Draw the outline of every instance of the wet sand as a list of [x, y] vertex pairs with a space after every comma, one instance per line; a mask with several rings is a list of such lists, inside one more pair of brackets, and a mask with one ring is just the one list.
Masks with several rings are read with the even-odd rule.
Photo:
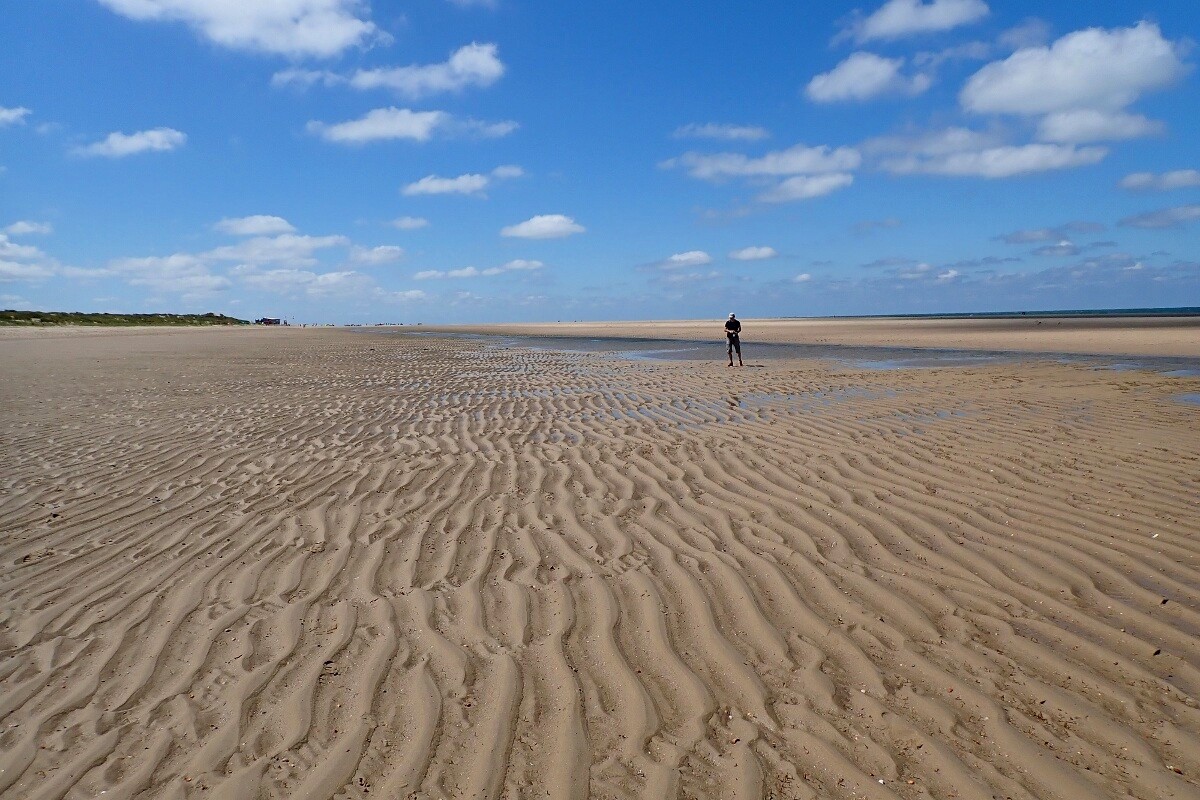
[[[1200, 380], [1044, 362], [877, 372], [818, 361], [772, 361], [738, 370], [713, 362], [625, 361], [610, 355], [486, 347], [482, 342], [319, 328], [0, 335], [0, 796], [16, 798], [734, 797], [743, 798], [1192, 798], [1200, 793], [1200, 408], [1179, 398], [1200, 392]], [[1127, 352], [1138, 336], [1113, 331], [1096, 352]], [[1152, 353], [1180, 355], [1171, 328]], [[747, 322], [747, 340], [768, 326]]]
[[[1200, 317], [1054, 318], [1049, 316], [1014, 319], [905, 319], [875, 318], [743, 319], [743, 338], [748, 346], [756, 342], [783, 344], [816, 344], [953, 349], [1200, 357]], [[419, 330], [515, 335], [674, 339], [694, 340], [707, 339], [723, 340], [723, 320], [701, 321], [669, 321], [586, 323], [542, 323], [438, 327], [424, 325]]]

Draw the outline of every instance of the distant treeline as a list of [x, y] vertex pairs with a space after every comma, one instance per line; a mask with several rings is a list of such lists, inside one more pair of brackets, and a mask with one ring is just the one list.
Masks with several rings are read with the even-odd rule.
[[0, 325], [42, 326], [61, 325], [115, 326], [149, 326], [248, 325], [248, 321], [214, 313], [198, 314], [122, 314], [2, 310], [0, 314]]

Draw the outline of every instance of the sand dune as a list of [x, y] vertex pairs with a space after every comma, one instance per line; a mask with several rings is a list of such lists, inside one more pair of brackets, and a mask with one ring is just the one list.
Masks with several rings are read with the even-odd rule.
[[1176, 401], [1200, 381], [1048, 363], [875, 373], [783, 360], [739, 371], [708, 363], [627, 362], [600, 355], [487, 348], [469, 341], [325, 331], [232, 331], [0, 340], [0, 522], [0, 797], [25, 798], [711, 797], [716, 798], [1183, 798], [1200, 796], [1200, 408]]

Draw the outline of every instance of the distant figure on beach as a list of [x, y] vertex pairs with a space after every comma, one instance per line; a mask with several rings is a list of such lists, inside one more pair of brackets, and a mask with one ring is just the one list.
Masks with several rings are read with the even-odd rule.
[[727, 339], [729, 363], [728, 366], [733, 367], [733, 357], [735, 350], [738, 358], [738, 365], [743, 367], [740, 341], [741, 323], [731, 311], [725, 323], [724, 328]]

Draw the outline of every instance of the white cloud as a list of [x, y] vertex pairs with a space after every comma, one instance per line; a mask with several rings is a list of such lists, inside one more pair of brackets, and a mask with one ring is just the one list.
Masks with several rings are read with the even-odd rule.
[[13, 236], [36, 234], [45, 235], [54, 232], [50, 223], [21, 220], [9, 225], [2, 230], [3, 233]]
[[24, 123], [25, 117], [31, 113], [30, 109], [23, 107], [7, 108], [0, 105], [0, 127], [4, 127], [10, 125]]
[[811, 274], [807, 273], [802, 273], [795, 276], [792, 280], [792, 282], [797, 283], [805, 283], [810, 282], [812, 278]]
[[1200, 221], [1200, 205], [1184, 205], [1136, 215], [1120, 220], [1118, 224], [1123, 226], [1147, 229], [1165, 229], [1182, 227], [1191, 222]]
[[959, 277], [960, 273], [957, 269], [949, 269], [942, 272], [937, 275], [935, 281], [937, 283], [945, 283], [950, 282]]
[[352, 87], [360, 89], [387, 88], [413, 99], [444, 92], [457, 92], [469, 87], [486, 87], [496, 82], [505, 72], [505, 67], [497, 56], [497, 45], [473, 43], [454, 51], [446, 62], [428, 65], [366, 70], [359, 70], [348, 81]]
[[169, 256], [159, 257], [136, 257], [116, 259], [110, 262], [103, 274], [117, 276], [134, 286], [147, 287], [158, 293], [199, 297], [228, 289], [232, 285], [230, 280], [223, 276], [212, 274], [205, 259], [194, 254], [177, 253]]
[[434, 175], [430, 175], [403, 187], [402, 193], [407, 196], [448, 194], [481, 195], [488, 187], [490, 182], [488, 176], [477, 174], [465, 174], [452, 178], [445, 178]]
[[186, 134], [171, 128], [162, 127], [128, 134], [117, 132], [111, 133], [102, 141], [77, 148], [73, 151], [76, 155], [120, 158], [144, 152], [163, 152], [173, 150], [184, 145], [187, 140]]
[[430, 111], [416, 112], [409, 109], [390, 107], [371, 110], [359, 119], [333, 124], [310, 120], [307, 126], [308, 130], [329, 141], [344, 143], [361, 143], [380, 140], [407, 139], [423, 142], [429, 140], [437, 128], [446, 124], [450, 116], [444, 111]]
[[421, 290], [411, 290], [391, 291], [376, 287], [371, 296], [379, 300], [394, 302], [411, 302], [428, 299], [427, 293]]
[[315, 298], [334, 296], [352, 296], [365, 294], [373, 288], [374, 284], [370, 277], [354, 271], [335, 271], [320, 273], [290, 268], [282, 268], [261, 272], [245, 272], [240, 274], [240, 279], [244, 284], [253, 288], [286, 295], [302, 294]]
[[282, 217], [268, 215], [253, 215], [239, 218], [224, 218], [213, 225], [217, 231], [237, 236], [267, 236], [294, 232], [295, 228]]
[[21, 281], [31, 281], [40, 280], [51, 277], [54, 273], [53, 269], [47, 265], [23, 263], [10, 261], [0, 257], [0, 282]]
[[416, 230], [429, 226], [429, 222], [426, 218], [407, 216], [402, 216], [390, 222], [390, 225], [401, 230]]
[[883, 39], [892, 40], [917, 34], [944, 31], [979, 20], [989, 13], [988, 5], [981, 0], [932, 0], [927, 4], [917, 0], [889, 0], [884, 5], [870, 15], [854, 24], [844, 35], [850, 35], [860, 42]]
[[1002, 178], [1031, 173], [1094, 164], [1103, 159], [1109, 151], [1102, 147], [1080, 147], [1058, 144], [999, 145], [982, 149], [930, 154], [916, 153], [883, 160], [882, 167], [895, 174], [934, 174], [950, 176], [969, 176], [989, 178]]
[[375, 265], [396, 262], [404, 257], [404, 248], [392, 245], [382, 245], [369, 248], [354, 246], [351, 251], [351, 258], [354, 262], [371, 265]]
[[585, 228], [574, 221], [571, 217], [559, 214], [549, 214], [547, 215], [537, 215], [523, 222], [502, 228], [501, 235], [507, 237], [538, 239], [560, 238], [584, 232]]
[[529, 271], [541, 269], [544, 266], [543, 262], [537, 260], [515, 259], [504, 264], [501, 269], [505, 271]]
[[7, 234], [0, 233], [0, 258], [13, 259], [19, 259], [23, 260], [44, 258], [44, 254], [37, 247], [30, 245], [22, 245], [14, 243], [10, 241]]
[[268, 2], [225, 0], [98, 0], [119, 15], [137, 20], [183, 22], [217, 44], [232, 48], [296, 56], [330, 57], [352, 47], [387, 38], [373, 23], [361, 18], [358, 13], [368, 6], [359, 0], [272, 0]]
[[771, 189], [759, 195], [759, 201], [775, 203], [814, 198], [828, 194], [853, 184], [853, 176], [848, 173], [832, 173], [828, 174], [810, 176], [798, 175], [786, 179]]
[[847, 147], [832, 149], [827, 146], [809, 147], [799, 144], [785, 150], [770, 152], [758, 158], [751, 158], [739, 153], [702, 154], [690, 152], [661, 163], [664, 168], [680, 166], [686, 169], [690, 176], [701, 179], [716, 180], [733, 177], [764, 176], [780, 177], [790, 175], [836, 172], [855, 169], [861, 164], [861, 156], [857, 150]]
[[502, 165], [487, 175], [473, 173], [461, 175], [453, 178], [446, 178], [434, 175], [427, 176], [404, 187], [401, 192], [407, 196], [449, 194], [477, 195], [482, 196], [492, 183], [492, 179], [508, 179], [522, 176], [525, 172], [517, 165]]
[[774, 248], [767, 246], [749, 246], [729, 252], [729, 257], [736, 260], [745, 261], [770, 259], [778, 256], [777, 252]]
[[889, 136], [879, 137], [869, 140], [863, 144], [863, 149], [872, 154], [883, 154], [896, 153], [908, 155], [937, 156], [970, 151], [977, 151], [1002, 144], [1002, 140], [993, 134], [959, 127], [954, 127], [913, 136]]
[[1019, 50], [1006, 59], [985, 66], [969, 79], [959, 95], [964, 108], [973, 112], [1035, 115], [1086, 108], [1113, 111], [1120, 110], [1135, 101], [1144, 92], [1164, 87], [1182, 75], [1186, 69], [1177, 46], [1163, 38], [1154, 23], [1142, 22], [1131, 28], [1108, 30], [1093, 28], [1070, 33], [1047, 47], [1030, 47]]
[[271, 78], [271, 85], [278, 87], [293, 85], [303, 88], [310, 87], [319, 83], [326, 86], [332, 86], [347, 82], [346, 78], [337, 73], [325, 70], [315, 70], [297, 67], [291, 67], [275, 72]]
[[1133, 173], [1120, 180], [1120, 187], [1135, 191], [1164, 191], [1182, 188], [1188, 188], [1200, 186], [1200, 171], [1193, 169], [1183, 169], [1158, 174], [1147, 172]]
[[1150, 120], [1142, 116], [1125, 112], [1083, 108], [1052, 113], [1042, 119], [1038, 128], [1038, 138], [1044, 141], [1071, 143], [1081, 143], [1130, 139], [1146, 136], [1162, 132], [1164, 126], [1161, 122]]
[[707, 252], [696, 250], [671, 255], [658, 265], [664, 269], [678, 269], [699, 266], [708, 264], [712, 262], [711, 256]]
[[927, 90], [932, 82], [928, 75], [921, 74], [906, 78], [900, 73], [905, 61], [899, 58], [891, 59], [866, 52], [855, 52], [830, 71], [813, 77], [805, 88], [808, 97], [817, 102], [831, 102], [857, 100], [864, 100], [886, 94], [917, 95]]
[[390, 107], [371, 110], [360, 118], [330, 125], [320, 121], [310, 121], [307, 125], [307, 130], [329, 141], [348, 144], [357, 144], [383, 140], [406, 139], [421, 142], [429, 141], [435, 133], [458, 134], [488, 138], [502, 137], [517, 129], [517, 123], [509, 121], [491, 123], [468, 119], [459, 119], [448, 113], [440, 110], [418, 112], [403, 108]]
[[426, 270], [417, 272], [413, 278], [417, 280], [444, 279], [460, 279], [476, 277], [483, 275], [491, 275], [498, 274], [501, 270], [494, 268], [486, 270], [480, 270], [473, 266], [470, 266], [462, 268], [444, 271], [442, 270]]
[[283, 234], [275, 237], [255, 237], [227, 246], [219, 247], [202, 254], [205, 258], [238, 262], [252, 265], [274, 263], [289, 263], [295, 265], [307, 265], [315, 263], [314, 253], [319, 250], [337, 246], [349, 245], [349, 240], [345, 236], [335, 235], [317, 237], [305, 235]]
[[672, 134], [676, 138], [703, 138], [723, 140], [742, 140], [753, 141], [767, 138], [771, 135], [765, 128], [754, 126], [745, 126], [728, 124], [708, 123], [703, 124], [692, 123], [680, 127]]

